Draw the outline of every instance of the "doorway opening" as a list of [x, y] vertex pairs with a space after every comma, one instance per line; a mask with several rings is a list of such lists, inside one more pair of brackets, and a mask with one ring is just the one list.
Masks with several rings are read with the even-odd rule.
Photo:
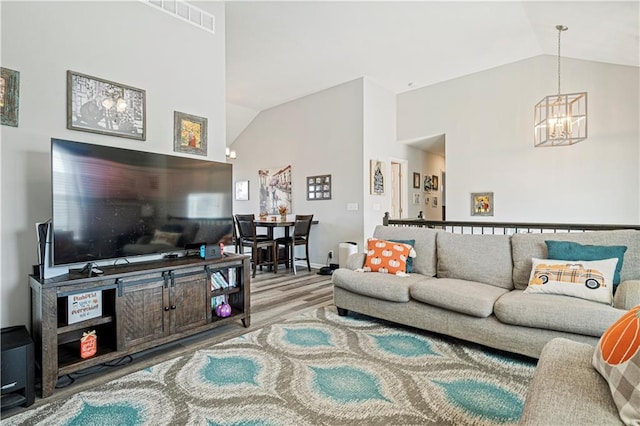
[[406, 170], [408, 166], [406, 160], [397, 160], [391, 159], [391, 171], [390, 176], [391, 180], [390, 184], [391, 192], [391, 209], [390, 213], [392, 218], [401, 218], [406, 217], [407, 205], [407, 191], [405, 191], [405, 187], [406, 183], [404, 177], [406, 174]]

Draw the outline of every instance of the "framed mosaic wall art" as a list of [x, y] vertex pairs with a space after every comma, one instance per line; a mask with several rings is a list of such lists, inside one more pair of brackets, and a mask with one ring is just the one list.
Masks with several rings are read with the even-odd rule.
[[320, 175], [318, 176], [310, 176], [306, 178], [307, 188], [307, 200], [330, 200], [331, 196], [332, 182], [331, 175]]
[[177, 111], [174, 111], [174, 151], [207, 156], [207, 118], [193, 115]]
[[0, 106], [1, 124], [14, 127], [18, 127], [19, 115], [19, 84], [20, 72], [6, 68], [0, 68]]
[[494, 216], [494, 196], [493, 192], [483, 192], [481, 193], [471, 193], [471, 216]]

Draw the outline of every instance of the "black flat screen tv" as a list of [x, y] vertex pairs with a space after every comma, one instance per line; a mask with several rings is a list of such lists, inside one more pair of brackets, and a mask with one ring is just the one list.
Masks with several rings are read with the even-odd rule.
[[134, 257], [178, 253], [187, 248], [207, 244], [229, 243], [232, 235], [232, 165], [225, 163], [103, 146], [57, 139], [52, 139], [51, 146], [52, 193], [53, 265], [65, 265]]

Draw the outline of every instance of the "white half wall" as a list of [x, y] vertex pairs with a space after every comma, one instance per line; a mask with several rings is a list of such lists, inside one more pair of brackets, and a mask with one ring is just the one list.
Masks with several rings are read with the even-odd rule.
[[[398, 140], [404, 140], [446, 133], [447, 220], [525, 221], [529, 222], [619, 224], [640, 224], [640, 119], [640, 68], [562, 58], [562, 93], [588, 91], [589, 134], [587, 140], [571, 147], [533, 148], [533, 107], [545, 96], [556, 92], [556, 58], [552, 56], [540, 56], [401, 94], [397, 101]], [[470, 213], [470, 193], [494, 191], [495, 213], [493, 217], [472, 217]]]
[[[37, 262], [35, 224], [51, 218], [50, 160], [50, 141], [51, 137], [158, 153], [173, 154], [173, 114], [175, 110], [208, 118], [208, 159], [224, 161], [225, 133], [225, 32], [224, 3], [215, 4], [216, 31], [214, 35], [137, 1], [115, 2], [3, 2], [1, 6], [2, 66], [20, 71], [20, 94], [19, 127], [2, 126], [0, 135], [2, 216], [1, 227], [1, 287], [0, 301], [2, 327], [29, 323], [30, 307], [28, 276]], [[146, 90], [146, 115], [147, 141], [139, 141], [66, 129], [66, 70], [71, 70]]]

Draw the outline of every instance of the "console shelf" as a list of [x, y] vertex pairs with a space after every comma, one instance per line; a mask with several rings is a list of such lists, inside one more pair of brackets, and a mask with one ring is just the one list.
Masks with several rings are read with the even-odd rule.
[[[198, 333], [241, 319], [245, 327], [250, 326], [250, 257], [246, 255], [227, 254], [218, 259], [182, 258], [128, 264], [102, 268], [104, 275], [90, 277], [75, 273], [49, 279], [41, 279], [34, 276], [29, 277], [32, 298], [32, 335], [35, 345], [36, 360], [42, 376], [42, 398], [52, 395], [59, 376], [71, 373]], [[68, 305], [71, 296], [88, 292], [101, 292], [100, 316], [79, 321]], [[79, 347], [82, 333], [96, 330], [98, 349], [96, 355], [87, 359], [81, 359]], [[227, 298], [232, 310], [231, 317], [217, 318], [211, 304], [220, 296]], [[215, 272], [232, 281], [232, 287], [212, 290], [212, 276]]]
[[67, 333], [72, 331], [83, 330], [100, 325], [104, 324], [113, 323], [114, 317], [110, 315], [80, 322], [72, 325], [62, 326], [57, 329], [57, 333], [58, 335]]

